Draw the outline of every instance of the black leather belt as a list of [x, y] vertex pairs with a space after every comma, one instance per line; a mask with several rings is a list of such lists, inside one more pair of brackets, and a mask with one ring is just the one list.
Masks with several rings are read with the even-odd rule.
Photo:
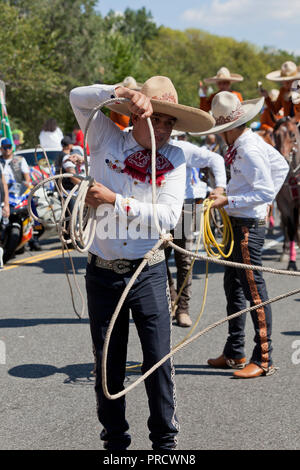
[[266, 223], [265, 219], [251, 218], [238, 217], [230, 216], [230, 219], [232, 226], [264, 226], [267, 224]]
[[[106, 260], [89, 252], [88, 255], [88, 263], [96, 266], [102, 268], [111, 270], [119, 274], [123, 274], [127, 273], [136, 269], [143, 260], [142, 258], [133, 260], [123, 259], [110, 260]], [[164, 250], [160, 249], [155, 252], [153, 257], [148, 261], [148, 265], [151, 266], [164, 261], [165, 257]]]

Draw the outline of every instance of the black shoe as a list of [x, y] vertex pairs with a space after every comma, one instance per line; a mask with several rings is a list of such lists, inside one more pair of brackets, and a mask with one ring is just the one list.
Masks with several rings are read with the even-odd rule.
[[120, 435], [108, 440], [108, 434], [104, 428], [100, 434], [100, 438], [103, 442], [104, 440], [103, 446], [105, 450], [114, 451], [125, 451], [129, 447], [131, 442], [131, 438], [129, 434], [125, 432]]

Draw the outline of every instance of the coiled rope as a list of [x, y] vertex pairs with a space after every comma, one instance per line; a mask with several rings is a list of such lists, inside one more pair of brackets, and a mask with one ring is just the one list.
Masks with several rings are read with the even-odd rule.
[[[125, 289], [112, 316], [106, 335], [103, 348], [102, 363], [102, 385], [105, 396], [112, 400], [117, 399], [131, 391], [153, 373], [156, 369], [180, 350], [214, 328], [236, 317], [269, 304], [299, 293], [299, 289], [277, 296], [262, 303], [242, 310], [224, 318], [210, 325], [192, 337], [182, 342], [154, 365], [145, 373], [130, 385], [118, 393], [110, 395], [107, 385], [107, 358], [110, 339], [117, 318], [129, 291], [140, 273], [155, 253], [164, 243], [169, 244], [172, 248], [197, 259], [222, 265], [227, 265], [237, 268], [261, 271], [276, 274], [294, 276], [300, 276], [300, 272], [293, 272], [253, 265], [249, 265], [223, 260], [218, 257], [206, 256], [183, 249], [172, 242], [172, 236], [163, 232], [159, 224], [156, 205], [156, 149], [154, 133], [150, 118], [147, 118], [151, 139], [152, 195], [153, 217], [156, 228], [159, 234], [159, 239], [152, 249], [147, 252]], [[88, 189], [94, 184], [94, 180], [88, 176], [87, 149], [87, 141], [89, 126], [94, 116], [103, 106], [107, 106], [115, 102], [129, 101], [125, 98], [117, 98], [103, 102], [93, 109], [86, 125], [84, 136], [84, 152], [86, 172], [86, 176], [76, 175], [81, 181], [67, 196], [58, 225], [61, 239], [65, 242], [64, 233], [65, 215], [68, 203], [73, 195], [77, 192], [75, 205], [70, 217], [70, 236], [75, 249], [80, 252], [87, 252], [94, 238], [96, 227], [96, 210], [89, 207], [84, 216], [85, 200]], [[32, 197], [37, 189], [46, 182], [75, 176], [69, 173], [51, 177], [38, 184], [32, 191], [30, 197]], [[30, 198], [29, 205], [30, 214], [35, 220], [42, 221], [33, 214], [30, 208]], [[222, 246], [220, 248], [222, 253], [218, 253], [223, 256]]]
[[[74, 311], [78, 318], [81, 319], [85, 316], [86, 310], [86, 304], [85, 299], [77, 282], [76, 273], [70, 250], [69, 251], [68, 244], [69, 240], [65, 240], [62, 236], [60, 237], [64, 270], [70, 290], [71, 299]], [[45, 199], [48, 201], [55, 227], [58, 234], [66, 231], [61, 229], [56, 219], [56, 215], [50, 202], [49, 203], [48, 195], [45, 189], [46, 183], [50, 183], [50, 178], [46, 178], [38, 160], [37, 153], [38, 148], [40, 148], [44, 155], [45, 161], [48, 168], [49, 175], [51, 175], [52, 169], [46, 152], [42, 145], [38, 144], [35, 149], [34, 157], [35, 159], [36, 165], [39, 169], [42, 179], [38, 187], [35, 186], [35, 191], [28, 197], [28, 211], [32, 218], [43, 224], [44, 223], [43, 219], [35, 215], [32, 210], [31, 203], [33, 197], [36, 191], [42, 186]], [[71, 265], [73, 280], [81, 299], [81, 306], [82, 304], [81, 312], [78, 312], [73, 294], [73, 290], [67, 266], [66, 267], [65, 251], [66, 251]], [[67, 194], [62, 185], [61, 179], [57, 180], [54, 180], [54, 185], [59, 196], [62, 207], [64, 206], [64, 199], [63, 194]], [[69, 219], [65, 215], [65, 223]], [[71, 215], [70, 211], [68, 210], [69, 215]]]

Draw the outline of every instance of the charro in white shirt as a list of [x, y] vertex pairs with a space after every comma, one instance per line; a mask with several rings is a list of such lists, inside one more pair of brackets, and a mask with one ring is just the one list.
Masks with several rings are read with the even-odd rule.
[[228, 205], [225, 208], [229, 216], [264, 219], [266, 217], [268, 205], [272, 203], [275, 198], [285, 179], [288, 172], [288, 166], [284, 158], [279, 152], [250, 130], [246, 130], [234, 143], [234, 147], [237, 151], [236, 157], [231, 165], [231, 178], [227, 186]]
[[223, 156], [211, 151], [205, 146], [200, 147], [187, 141], [179, 140], [172, 140], [171, 144], [180, 147], [184, 152], [186, 163], [186, 186], [185, 199], [195, 199], [196, 196], [194, 192], [194, 188], [191, 182], [193, 176], [192, 171], [193, 168], [202, 168], [209, 167], [212, 171], [215, 178], [215, 183], [216, 187], [226, 188], [226, 174]]
[[[99, 110], [94, 117], [90, 126], [88, 134], [88, 143], [90, 150], [90, 175], [117, 194], [115, 205], [101, 204], [97, 210], [97, 224], [96, 235], [89, 251], [105, 259], [137, 259], [143, 257], [154, 245], [158, 238], [158, 234], [154, 226], [152, 200], [152, 187], [149, 173], [144, 182], [124, 171], [126, 157], [144, 150], [136, 141], [131, 133], [124, 133], [118, 127]], [[164, 174], [162, 184], [156, 187], [157, 191], [157, 211], [159, 223], [163, 231], [167, 232], [174, 228], [180, 216], [184, 197], [186, 172], [185, 165], [185, 159], [183, 150], [169, 142], [159, 149], [159, 153], [168, 160], [173, 168]], [[114, 87], [107, 85], [94, 85], [73, 89], [70, 94], [70, 100], [74, 113], [81, 128], [84, 132], [89, 117], [93, 109], [102, 102], [114, 96]], [[152, 231], [149, 237], [149, 226]]]

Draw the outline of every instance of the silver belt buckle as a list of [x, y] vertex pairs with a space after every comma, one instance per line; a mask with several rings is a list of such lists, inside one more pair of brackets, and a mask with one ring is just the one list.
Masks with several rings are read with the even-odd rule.
[[126, 260], [116, 260], [112, 261], [112, 270], [117, 273], [120, 274], [124, 274], [131, 271], [131, 265], [130, 261]]

